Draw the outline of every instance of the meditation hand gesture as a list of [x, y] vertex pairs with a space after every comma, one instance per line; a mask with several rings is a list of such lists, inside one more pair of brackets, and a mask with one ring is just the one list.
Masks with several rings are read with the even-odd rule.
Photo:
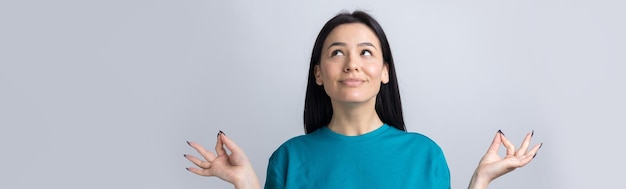
[[[186, 169], [189, 171], [202, 176], [215, 176], [230, 183], [234, 184], [235, 188], [241, 189], [246, 188], [260, 188], [260, 184], [251, 164], [248, 158], [240, 147], [227, 137], [221, 130], [217, 137], [216, 149], [216, 155], [208, 151], [199, 144], [192, 142], [187, 143], [198, 152], [204, 159], [204, 161], [191, 155], [184, 155], [187, 159], [200, 168], [190, 167]], [[226, 148], [232, 153], [228, 153], [225, 148]]]
[[[480, 161], [478, 166], [475, 171], [470, 182], [469, 189], [475, 189], [479, 188], [482, 189], [487, 188], [488, 184], [497, 178], [516, 169], [524, 166], [531, 162], [531, 161], [535, 156], [538, 150], [541, 148], [542, 144], [536, 144], [529, 152], [528, 150], [529, 144], [534, 132], [527, 134], [522, 143], [519, 150], [516, 151], [515, 146], [509, 141], [506, 138], [502, 132], [498, 131], [492, 143], [487, 152]], [[503, 144], [507, 150], [504, 159], [498, 155], [498, 151], [501, 144]]]

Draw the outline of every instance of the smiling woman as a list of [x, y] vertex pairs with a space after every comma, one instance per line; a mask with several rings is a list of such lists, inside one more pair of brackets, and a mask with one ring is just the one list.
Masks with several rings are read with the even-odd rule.
[[[348, 128], [366, 129], [355, 132], [343, 130], [348, 135], [360, 135], [371, 131], [382, 125], [382, 121], [378, 120], [362, 119], [363, 118], [377, 118], [374, 109], [378, 92], [383, 84], [389, 83], [388, 68], [388, 64], [384, 62], [380, 48], [380, 43], [375, 34], [365, 24], [357, 23], [339, 25], [331, 32], [325, 41], [320, 63], [315, 65], [314, 70], [316, 84], [323, 87], [326, 93], [330, 97], [332, 106], [335, 114], [342, 114], [349, 113], [354, 109], [359, 109], [363, 107], [369, 107], [363, 109], [372, 110], [366, 115], [362, 114], [358, 117], [343, 115], [342, 116], [336, 115], [336, 119], [332, 119], [328, 127], [334, 130], [342, 130]], [[353, 120], [340, 120], [349, 117], [356, 118]], [[368, 127], [362, 127], [356, 126], [362, 124]], [[347, 126], [353, 123], [355, 126]]]
[[[450, 174], [446, 160], [442, 150], [433, 140], [419, 133], [406, 132], [394, 64], [388, 41], [380, 25], [369, 15], [360, 11], [350, 13], [341, 13], [327, 22], [316, 39], [311, 58], [305, 103], [304, 120], [305, 135], [292, 138], [279, 147], [270, 157], [265, 184], [265, 188], [450, 188]], [[186, 169], [196, 174], [206, 176], [216, 176], [233, 184], [237, 188], [260, 188], [261, 185], [244, 151], [220, 131], [216, 147], [216, 154], [209, 152], [199, 144], [192, 142], [187, 142], [202, 155], [205, 160], [189, 155], [184, 156], [200, 168], [191, 167]], [[526, 166], [533, 158], [542, 145], [536, 145], [529, 149], [532, 133], [527, 134], [518, 150], [507, 140], [502, 132], [498, 130], [486, 154], [481, 160], [472, 177], [469, 188], [486, 188], [491, 181], [519, 167]], [[507, 148], [507, 155], [503, 159], [497, 153], [501, 144]]]

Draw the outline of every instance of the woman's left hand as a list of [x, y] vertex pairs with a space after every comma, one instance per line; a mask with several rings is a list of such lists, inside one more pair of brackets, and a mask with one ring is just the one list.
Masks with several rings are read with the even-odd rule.
[[[522, 143], [519, 150], [516, 151], [515, 146], [509, 141], [506, 138], [502, 132], [498, 131], [492, 142], [492, 143], [487, 152], [482, 158], [471, 179], [469, 187], [471, 189], [486, 189], [489, 183], [499, 177], [516, 169], [524, 166], [531, 162], [536, 155], [538, 150], [542, 147], [542, 143], [535, 145], [532, 149], [528, 150], [532, 136], [534, 132], [528, 133]], [[497, 154], [501, 144], [507, 149], [505, 157], [501, 157]]]

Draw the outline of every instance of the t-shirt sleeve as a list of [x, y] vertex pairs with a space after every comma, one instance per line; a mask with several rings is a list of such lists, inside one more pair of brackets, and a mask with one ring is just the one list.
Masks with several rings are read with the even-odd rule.
[[282, 174], [276, 167], [272, 165], [272, 162], [270, 162], [267, 169], [267, 173], [265, 185], [264, 189], [281, 189], [285, 188], [285, 186], [284, 179], [282, 179], [283, 175]]
[[448, 165], [442, 150], [440, 149], [442, 148], [436, 148], [439, 150], [437, 150], [433, 153], [432, 172], [433, 178], [434, 188], [443, 189], [449, 189], [451, 188], [450, 179], [450, 174]]
[[269, 160], [268, 166], [267, 169], [266, 180], [264, 188], [267, 189], [284, 189], [286, 184], [285, 177], [284, 173], [285, 167], [281, 167], [283, 162], [284, 155], [280, 153], [282, 152], [280, 147], [278, 150], [273, 153]]

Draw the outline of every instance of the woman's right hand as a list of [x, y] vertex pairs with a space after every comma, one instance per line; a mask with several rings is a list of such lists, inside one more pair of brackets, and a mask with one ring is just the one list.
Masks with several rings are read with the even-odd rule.
[[[244, 152], [239, 146], [227, 137], [224, 133], [220, 131], [217, 136], [216, 151], [216, 155], [208, 151], [198, 143], [188, 141], [187, 143], [199, 153], [204, 159], [204, 161], [191, 155], [184, 154], [184, 157], [195, 164], [199, 168], [193, 167], [185, 168], [189, 171], [202, 176], [215, 176], [234, 185], [238, 189], [261, 189], [260, 184], [251, 164]], [[228, 153], [225, 148], [226, 148], [232, 153]]]

